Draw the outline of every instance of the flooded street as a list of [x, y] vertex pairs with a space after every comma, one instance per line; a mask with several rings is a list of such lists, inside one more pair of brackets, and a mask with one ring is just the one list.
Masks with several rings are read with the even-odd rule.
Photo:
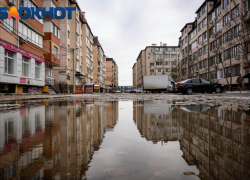
[[219, 107], [188, 105], [174, 105], [166, 101], [135, 100], [104, 101], [91, 98], [67, 98], [63, 100], [48, 100], [20, 101], [16, 103], [22, 105], [20, 109], [0, 110], [0, 178], [5, 180], [12, 179], [134, 179], [197, 179], [212, 180], [240, 179], [245, 180], [250, 179], [250, 114], [248, 106], [239, 108]]

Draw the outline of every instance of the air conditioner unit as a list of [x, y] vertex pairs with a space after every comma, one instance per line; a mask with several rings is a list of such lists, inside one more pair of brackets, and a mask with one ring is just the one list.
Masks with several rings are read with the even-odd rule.
[[9, 88], [8, 85], [0, 85], [0, 91], [8, 91]]
[[235, 59], [238, 60], [241, 58], [238, 56], [236, 56]]
[[16, 4], [16, 0], [8, 0], [8, 5], [11, 6], [15, 6]]
[[210, 21], [210, 24], [213, 24], [213, 21]]
[[24, 36], [20, 36], [19, 39], [20, 44], [24, 44], [27, 43], [27, 38]]
[[205, 43], [201, 42], [201, 46], [202, 45]]

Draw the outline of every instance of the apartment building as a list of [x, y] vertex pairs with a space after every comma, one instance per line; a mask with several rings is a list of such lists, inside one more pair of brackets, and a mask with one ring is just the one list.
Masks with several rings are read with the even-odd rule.
[[111, 89], [117, 90], [118, 88], [118, 67], [114, 59], [112, 58], [106, 58], [106, 86], [107, 84], [108, 88], [113, 88]]
[[[172, 68], [177, 66], [178, 60], [178, 53], [179, 49], [178, 46], [169, 46], [168, 47], [166, 43], [161, 43], [160, 46], [155, 45], [157, 44], [152, 44], [152, 46], [147, 46], [143, 51], [142, 49], [138, 56], [136, 61], [137, 63], [137, 82], [136, 86], [139, 88], [143, 88], [143, 77], [146, 75], [163, 75], [163, 74], [167, 75], [171, 75], [172, 69]], [[133, 79], [135, 78], [134, 76]]]
[[[0, 32], [1, 30], [0, 37], [0, 91], [6, 93], [37, 93], [42, 92], [42, 88], [45, 84], [45, 63], [43, 47], [44, 27], [44, 22], [36, 17], [33, 19], [22, 19], [18, 20], [13, 17], [10, 19], [0, 20]], [[42, 0], [10, 1], [0, 0], [0, 7], [6, 7], [9, 9], [14, 5], [17, 9], [21, 6], [32, 7], [36, 8], [39, 7], [43, 7], [44, 3]]]
[[93, 74], [93, 81], [95, 85], [99, 85], [100, 91], [98, 92], [106, 92], [106, 57], [104, 53], [104, 51], [101, 45], [97, 36], [95, 36], [93, 40], [94, 40], [93, 49], [94, 50], [93, 57], [93, 62], [95, 69], [94, 67]]
[[[196, 77], [208, 79], [222, 84], [236, 86], [236, 79], [240, 74], [244, 75], [249, 74], [249, 68], [248, 63], [250, 48], [249, 39], [244, 38], [249, 31], [249, 25], [250, 21], [249, 12], [249, 1], [237, 0], [233, 1], [227, 0], [211, 0], [209, 1], [204, 1], [196, 12], [197, 16], [194, 22], [188, 23], [181, 29], [181, 36], [179, 40], [181, 54], [179, 68], [179, 78], [183, 80], [184, 79]], [[244, 79], [247, 84], [249, 79]], [[232, 81], [232, 84], [228, 83]]]
[[133, 68], [132, 66], [132, 70], [133, 84], [133, 88], [136, 89], [137, 89], [137, 63], [134, 63]]
[[[193, 165], [197, 167], [203, 179], [249, 179], [250, 175], [248, 168], [250, 157], [248, 152], [250, 147], [249, 140], [249, 115], [243, 111], [241, 112], [234, 108], [215, 108], [199, 113], [193, 110], [201, 110], [201, 107], [187, 109], [183, 108], [178, 110], [177, 118], [179, 119], [181, 136], [180, 146], [183, 153], [182, 157], [189, 165]], [[248, 107], [244, 107], [245, 110], [248, 110]]]
[[82, 12], [77, 2], [73, 0], [60, 0], [60, 7], [76, 7], [76, 11], [72, 11], [72, 19], [68, 19], [66, 18], [61, 20], [60, 23], [61, 48], [60, 59], [61, 59], [59, 67], [55, 67], [55, 77], [58, 77], [59, 84], [65, 85], [66, 89], [66, 93], [80, 93], [84, 92], [84, 85], [87, 83], [93, 83], [93, 34], [91, 30], [85, 17], [85, 12]]

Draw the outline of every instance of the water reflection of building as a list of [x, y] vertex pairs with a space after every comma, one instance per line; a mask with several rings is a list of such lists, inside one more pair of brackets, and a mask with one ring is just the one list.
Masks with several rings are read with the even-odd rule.
[[180, 126], [182, 138], [180, 142], [183, 153], [183, 157], [189, 165], [195, 165], [199, 168], [200, 172], [199, 178], [212, 180], [215, 179], [250, 179], [250, 173], [249, 169], [250, 165], [250, 143], [249, 136], [250, 132], [249, 129], [250, 125], [249, 122], [250, 116], [245, 113], [241, 110], [224, 108], [216, 108], [201, 112], [201, 107], [194, 108], [190, 107], [178, 109], [177, 117], [180, 121]]
[[0, 178], [5, 179], [12, 179], [22, 177], [25, 179], [29, 179], [39, 177], [43, 177], [43, 160], [42, 156], [43, 150], [42, 148], [43, 144], [43, 136], [45, 128], [45, 116], [44, 110], [46, 109], [42, 106], [36, 106], [32, 108], [24, 107], [20, 109], [7, 112], [0, 112]]
[[43, 106], [24, 107], [19, 110], [15, 110], [7, 112], [0, 112], [0, 177], [4, 179], [80, 179], [85, 177], [90, 162], [91, 162], [94, 152], [99, 150], [102, 140], [107, 129], [114, 127], [118, 119], [118, 102], [112, 102], [98, 103], [88, 98], [88, 101], [80, 100], [57, 101], [53, 102], [45, 101]]
[[133, 114], [133, 118], [142, 136], [143, 137], [156, 143], [160, 141], [165, 141], [163, 142], [172, 141], [176, 141], [180, 139], [180, 129], [177, 117], [177, 112], [172, 106], [172, 105], [165, 103], [158, 104], [150, 102], [146, 102], [138, 101], [134, 103]]

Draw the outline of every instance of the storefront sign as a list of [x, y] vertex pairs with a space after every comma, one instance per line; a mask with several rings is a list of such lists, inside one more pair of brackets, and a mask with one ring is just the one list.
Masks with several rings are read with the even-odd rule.
[[29, 87], [28, 89], [28, 93], [33, 93], [34, 95], [37, 91], [37, 87]]
[[20, 83], [22, 84], [26, 84], [26, 79], [24, 78], [20, 78]]
[[82, 86], [80, 85], [76, 85], [75, 88], [75, 93], [77, 94], [81, 94], [82, 92]]
[[66, 71], [59, 71], [59, 73], [66, 73]]
[[36, 61], [41, 62], [45, 62], [45, 59], [39, 57], [35, 55], [21, 49], [16, 47], [17, 46], [14, 46], [3, 41], [0, 41], [0, 46], [4, 47], [6, 49], [15, 53], [20, 53], [21, 55], [31, 59], [32, 58]]
[[23, 93], [23, 88], [19, 86], [18, 85], [16, 92], [17, 93]]
[[93, 93], [93, 86], [89, 86], [85, 87], [85, 92], [88, 93]]

